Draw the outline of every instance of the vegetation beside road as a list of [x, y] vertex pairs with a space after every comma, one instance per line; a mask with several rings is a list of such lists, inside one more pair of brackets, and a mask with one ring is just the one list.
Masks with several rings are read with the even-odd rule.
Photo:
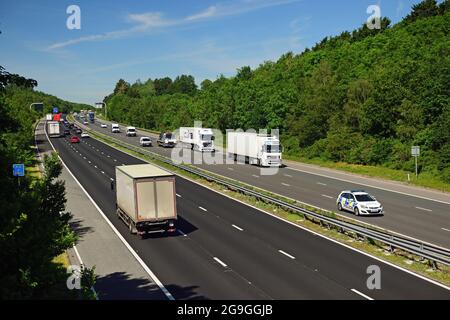
[[[62, 254], [67, 249], [73, 246], [77, 237], [68, 224], [72, 214], [65, 212], [65, 190], [64, 181], [58, 180], [62, 166], [56, 154], [46, 156], [43, 162], [45, 171], [39, 172], [35, 150], [29, 146], [34, 145], [34, 124], [57, 103], [68, 110], [76, 104], [60, 104], [64, 101], [34, 90], [37, 81], [8, 73], [0, 66], [0, 248], [0, 299], [92, 299], [92, 293], [90, 289], [92, 284], [90, 270], [82, 274], [81, 290], [68, 290], [66, 282], [69, 275], [65, 265], [54, 259]], [[27, 169], [24, 177], [17, 178], [12, 176], [12, 167], [13, 163], [23, 163]], [[45, 102], [43, 111], [30, 110], [30, 104], [35, 102]]]
[[446, 190], [450, 189], [450, 106], [448, 85], [450, 81], [450, 39], [448, 35], [450, 16], [448, 0], [438, 5], [435, 0], [425, 0], [413, 7], [410, 14], [394, 26], [390, 26], [390, 20], [384, 17], [381, 30], [370, 30], [364, 25], [357, 30], [326, 38], [300, 54], [286, 53], [275, 62], [267, 61], [255, 69], [245, 66], [239, 69], [234, 77], [219, 76], [215, 81], [204, 80], [198, 89], [192, 76], [182, 75], [173, 80], [168, 77], [130, 84], [120, 78], [111, 94], [105, 98], [108, 108], [108, 116], [116, 121], [154, 130], [172, 130], [181, 126], [192, 126], [195, 120], [201, 120], [205, 126], [222, 130], [238, 128], [279, 128], [286, 155], [295, 159], [306, 159], [324, 164], [334, 162], [376, 167], [381, 169], [369, 169], [367, 174], [406, 181], [406, 172], [413, 173], [415, 168], [410, 149], [414, 145], [422, 146], [419, 164], [420, 179], [411, 183]]

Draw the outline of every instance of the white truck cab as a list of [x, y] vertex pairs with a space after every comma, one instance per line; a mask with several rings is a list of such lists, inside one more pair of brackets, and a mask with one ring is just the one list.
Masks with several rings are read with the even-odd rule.
[[181, 127], [179, 130], [179, 140], [183, 145], [188, 147], [193, 150], [204, 152], [215, 152], [214, 140], [215, 138], [212, 129], [208, 128], [188, 127]]

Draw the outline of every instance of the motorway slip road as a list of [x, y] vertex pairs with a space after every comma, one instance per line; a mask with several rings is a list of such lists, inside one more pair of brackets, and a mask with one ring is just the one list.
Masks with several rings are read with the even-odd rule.
[[[348, 212], [340, 212], [344, 216], [381, 227], [417, 239], [450, 249], [450, 195], [444, 193], [385, 182], [343, 173], [336, 173], [326, 169], [320, 170], [306, 166], [297, 166], [287, 161], [288, 166], [280, 169], [276, 175], [264, 176], [258, 167], [244, 164], [234, 164], [212, 165], [202, 164], [197, 166], [208, 171], [246, 183], [317, 207], [336, 212], [336, 198], [342, 190], [363, 189], [372, 194], [383, 204], [386, 212], [384, 216], [358, 217]], [[125, 127], [120, 125], [122, 133], [111, 133], [109, 121], [99, 120], [87, 126], [92, 129], [129, 143], [139, 146], [139, 137], [150, 134], [138, 131], [137, 137], [127, 137]], [[173, 149], [166, 149], [156, 146], [156, 140], [153, 134], [154, 146], [147, 149], [170, 158]], [[107, 123], [109, 128], [101, 128], [100, 123]], [[225, 157], [219, 151], [220, 156]]]
[[[156, 234], [143, 239], [129, 233], [128, 228], [115, 214], [115, 193], [110, 190], [111, 179], [115, 179], [115, 165], [138, 164], [144, 162], [91, 138], [84, 139], [78, 144], [71, 144], [67, 138], [56, 138], [50, 140], [65, 163], [115, 227], [176, 299], [397, 299], [450, 299], [449, 288], [429, 281], [388, 264], [285, 222], [180, 177], [176, 180], [178, 220], [178, 233], [172, 236]], [[368, 267], [374, 265], [380, 266], [382, 288], [378, 290], [369, 290], [366, 285]]]

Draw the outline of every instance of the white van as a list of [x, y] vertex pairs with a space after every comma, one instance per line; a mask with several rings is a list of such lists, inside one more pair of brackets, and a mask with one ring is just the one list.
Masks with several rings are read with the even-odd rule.
[[135, 127], [130, 126], [126, 128], [126, 135], [129, 136], [136, 136], [136, 131]]
[[120, 128], [118, 124], [114, 123], [111, 124], [111, 129], [112, 133], [120, 133]]

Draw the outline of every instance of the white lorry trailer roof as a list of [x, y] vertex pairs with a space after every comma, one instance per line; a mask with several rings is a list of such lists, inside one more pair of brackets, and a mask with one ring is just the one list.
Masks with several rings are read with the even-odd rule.
[[142, 164], [140, 165], [120, 166], [116, 167], [116, 168], [132, 178], [139, 178], [158, 177], [162, 177], [173, 176], [173, 174], [152, 165], [146, 164]]

